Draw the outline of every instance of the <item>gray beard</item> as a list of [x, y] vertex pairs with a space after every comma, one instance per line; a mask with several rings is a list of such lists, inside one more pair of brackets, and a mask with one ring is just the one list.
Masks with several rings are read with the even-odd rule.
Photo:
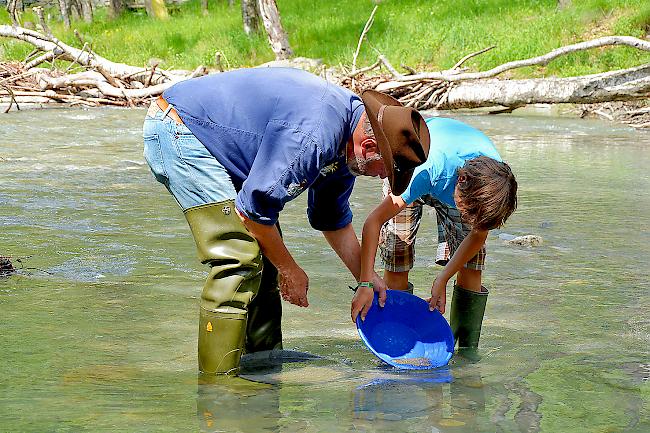
[[363, 158], [355, 155], [354, 158], [348, 160], [347, 165], [350, 172], [353, 176], [357, 177], [366, 174], [366, 171], [368, 163], [381, 159], [379, 157]]

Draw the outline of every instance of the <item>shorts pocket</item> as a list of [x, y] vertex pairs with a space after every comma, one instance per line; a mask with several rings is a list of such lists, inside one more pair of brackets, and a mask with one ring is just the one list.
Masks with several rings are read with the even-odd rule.
[[164, 183], [165, 179], [168, 177], [164, 167], [161, 147], [159, 138], [157, 134], [143, 136], [144, 142], [144, 157], [152, 172], [159, 181]]

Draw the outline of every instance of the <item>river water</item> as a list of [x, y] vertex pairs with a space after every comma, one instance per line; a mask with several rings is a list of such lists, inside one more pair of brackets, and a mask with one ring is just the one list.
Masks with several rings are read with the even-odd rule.
[[[481, 342], [483, 359], [474, 365], [454, 359], [448, 368], [425, 374], [405, 374], [385, 367], [363, 346], [349, 318], [352, 279], [319, 234], [307, 226], [304, 196], [292, 202], [280, 217], [288, 246], [310, 277], [309, 309], [284, 304], [284, 346], [324, 357], [316, 361], [287, 364], [271, 371], [253, 372], [248, 379], [213, 379], [197, 375], [196, 346], [198, 298], [206, 271], [198, 262], [187, 224], [170, 195], [154, 180], [142, 158], [141, 126], [144, 110], [97, 109], [93, 110], [54, 109], [3, 114], [0, 124], [0, 255], [12, 256], [18, 272], [0, 283], [0, 432], [247, 432], [270, 431], [295, 432], [650, 432], [650, 133], [604, 122], [541, 116], [457, 116], [488, 133], [519, 178], [519, 208], [503, 230], [490, 233], [485, 284], [491, 290]], [[416, 266], [411, 277], [418, 295], [425, 297], [435, 274], [435, 215], [429, 211], [420, 233]], [[357, 231], [381, 193], [378, 179], [359, 179], [352, 201]], [[543, 236], [544, 243], [537, 247], [506, 246], [498, 235], [502, 233]]]

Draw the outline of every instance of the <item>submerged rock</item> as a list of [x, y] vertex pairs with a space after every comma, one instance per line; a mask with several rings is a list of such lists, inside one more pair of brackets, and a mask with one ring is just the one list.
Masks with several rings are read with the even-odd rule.
[[7, 277], [17, 272], [11, 261], [10, 257], [2, 256], [0, 256], [0, 277]]
[[541, 236], [535, 235], [526, 235], [522, 236], [518, 236], [511, 239], [507, 239], [504, 243], [508, 245], [529, 246], [533, 247], [534, 246], [538, 246], [542, 244], [543, 240]]

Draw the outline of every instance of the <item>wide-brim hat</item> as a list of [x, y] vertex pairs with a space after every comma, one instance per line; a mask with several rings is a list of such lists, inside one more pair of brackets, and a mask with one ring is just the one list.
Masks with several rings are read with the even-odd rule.
[[365, 90], [361, 96], [377, 142], [383, 162], [384, 162], [392, 193], [398, 195], [404, 192], [410, 181], [415, 167], [425, 162], [429, 153], [430, 139], [428, 128], [424, 119], [418, 111], [411, 107], [405, 107], [393, 97], [374, 90]]

